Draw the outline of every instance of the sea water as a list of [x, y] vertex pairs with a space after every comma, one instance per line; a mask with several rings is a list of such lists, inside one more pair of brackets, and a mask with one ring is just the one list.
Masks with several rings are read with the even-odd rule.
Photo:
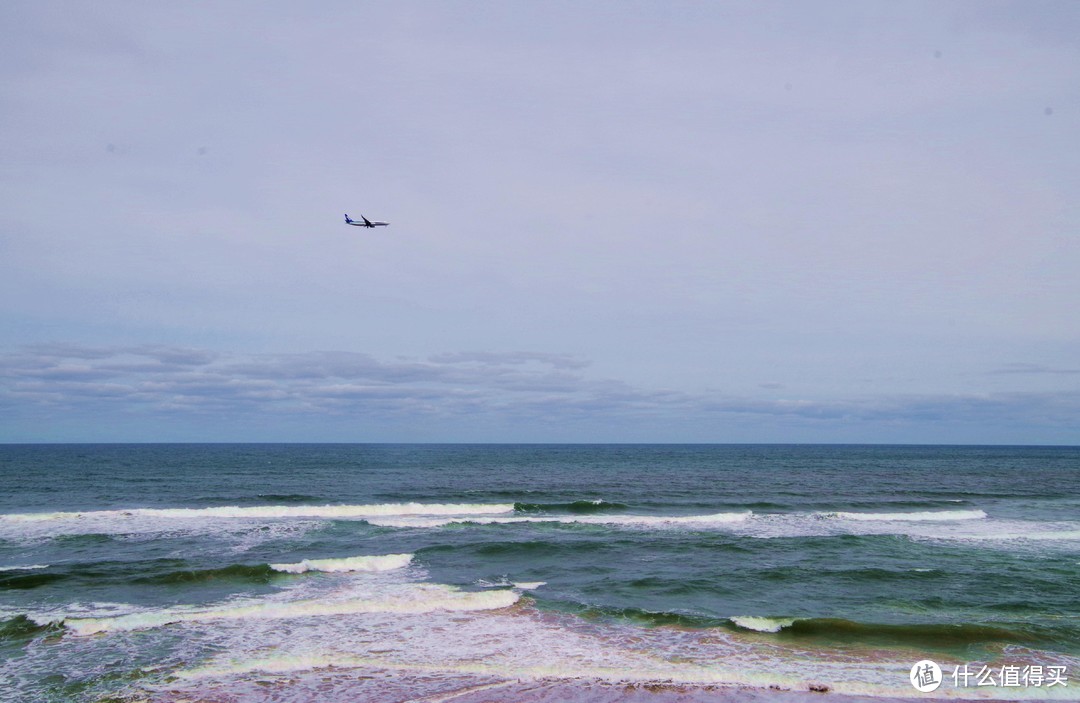
[[[1043, 447], [586, 445], [7, 445], [0, 455], [0, 699], [36, 701], [152, 700], [250, 701], [556, 700], [574, 690], [578, 700], [631, 700], [640, 691], [740, 692], [766, 698], [813, 690], [877, 697], [1080, 699], [1080, 448]], [[926, 694], [914, 690], [909, 670], [921, 659], [940, 665], [942, 685]]]

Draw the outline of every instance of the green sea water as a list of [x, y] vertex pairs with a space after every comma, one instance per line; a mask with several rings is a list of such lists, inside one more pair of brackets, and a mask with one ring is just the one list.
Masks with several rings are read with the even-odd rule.
[[[21, 700], [97, 700], [135, 694], [169, 700], [185, 691], [243, 692], [260, 675], [279, 700], [309, 700], [320, 674], [352, 671], [340, 700], [399, 700], [439, 692], [440, 682], [535, 677], [593, 678], [614, 681], [664, 680], [798, 690], [812, 684], [855, 695], [912, 696], [907, 669], [919, 659], [934, 659], [948, 672], [963, 664], [1037, 666], [1077, 675], [1080, 658], [1080, 448], [750, 445], [10, 445], [0, 447], [0, 643], [5, 689]], [[1080, 685], [986, 689], [978, 691], [1007, 698], [1070, 696]], [[403, 685], [357, 692], [376, 672]]]

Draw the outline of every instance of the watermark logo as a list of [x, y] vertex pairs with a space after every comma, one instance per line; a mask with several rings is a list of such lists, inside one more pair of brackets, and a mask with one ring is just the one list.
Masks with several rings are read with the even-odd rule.
[[910, 681], [913, 687], [920, 692], [927, 693], [937, 690], [946, 678], [951, 678], [953, 688], [984, 687], [1003, 687], [1007, 688], [1030, 687], [1040, 688], [1069, 687], [1067, 666], [1053, 665], [1028, 665], [1006, 664], [996, 667], [981, 665], [964, 664], [955, 666], [950, 677], [943, 676], [940, 666], [932, 660], [921, 660], [910, 668]]
[[910, 680], [913, 687], [920, 692], [931, 692], [936, 690], [942, 683], [942, 673], [938, 664], [930, 660], [923, 660], [916, 663], [910, 670]]

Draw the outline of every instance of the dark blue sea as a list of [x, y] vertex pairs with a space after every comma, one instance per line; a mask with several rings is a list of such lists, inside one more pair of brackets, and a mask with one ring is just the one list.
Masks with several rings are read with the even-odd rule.
[[[724, 700], [818, 693], [891, 698], [1080, 699], [1080, 447], [571, 445], [0, 445], [0, 699], [18, 701], [335, 701]], [[920, 659], [938, 663], [943, 681], [933, 693], [916, 692], [908, 675]], [[990, 682], [958, 677], [957, 672], [989, 672]]]

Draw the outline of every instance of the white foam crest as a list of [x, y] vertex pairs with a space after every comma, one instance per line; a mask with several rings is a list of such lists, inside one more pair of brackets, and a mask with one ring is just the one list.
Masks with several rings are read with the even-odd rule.
[[411, 502], [403, 503], [349, 505], [297, 506], [270, 505], [245, 507], [225, 506], [202, 508], [139, 508], [120, 510], [8, 514], [0, 515], [0, 522], [22, 523], [95, 519], [102, 518], [134, 518], [143, 517], [186, 520], [206, 518], [318, 518], [342, 519], [387, 516], [420, 515], [480, 515], [513, 512], [514, 504], [432, 504]]
[[301, 618], [379, 613], [412, 614], [446, 611], [458, 612], [501, 609], [515, 604], [521, 596], [511, 589], [477, 592], [462, 592], [451, 587], [435, 584], [421, 584], [414, 588], [380, 597], [342, 600], [312, 599], [285, 601], [267, 601], [230, 605], [214, 608], [177, 607], [103, 618], [80, 618], [66, 619], [63, 624], [75, 634], [81, 636], [104, 632], [149, 629], [177, 623], [231, 620], [259, 620]]
[[0, 567], [0, 571], [10, 571], [33, 570], [47, 569], [50, 565], [42, 564], [38, 564], [36, 565], [10, 566]]
[[868, 513], [846, 512], [818, 513], [820, 517], [862, 521], [946, 521], [984, 519], [988, 515], [982, 510], [965, 510], [961, 511], [931, 511], [887, 513]]
[[485, 588], [514, 588], [520, 590], [534, 590], [545, 585], [545, 581], [531, 582], [512, 582], [504, 576], [497, 581], [491, 581], [484, 579], [479, 579], [475, 585]]
[[785, 538], [830, 537], [845, 535], [873, 536], [878, 535], [899, 535], [915, 540], [946, 541], [978, 541], [987, 547], [999, 542], [1003, 544], [1036, 543], [1049, 546], [1055, 543], [1063, 543], [1080, 538], [1080, 524], [1075, 521], [1063, 522], [1045, 522], [989, 517], [981, 510], [918, 513], [791, 513], [755, 515], [753, 520], [734, 526], [734, 532], [753, 538]]
[[150, 612], [151, 608], [126, 603], [106, 602], [86, 602], [76, 601], [71, 603], [26, 611], [15, 611], [14, 615], [22, 613], [39, 626], [62, 623], [66, 620], [85, 618], [112, 618]]
[[535, 590], [547, 584], [543, 581], [539, 581], [537, 582], [515, 582], [512, 584], [514, 588], [521, 590]]
[[410, 554], [392, 554], [377, 556], [361, 556], [342, 558], [314, 559], [306, 559], [297, 563], [281, 564], [270, 564], [271, 568], [276, 571], [287, 573], [299, 574], [313, 571], [334, 573], [343, 572], [380, 572], [404, 568], [410, 564], [414, 555]]
[[673, 516], [623, 515], [590, 515], [580, 516], [574, 515], [506, 517], [496, 516], [454, 516], [434, 518], [424, 517], [398, 517], [369, 519], [368, 523], [379, 526], [405, 528], [435, 528], [457, 523], [465, 523], [485, 525], [494, 524], [543, 523], [606, 525], [636, 528], [695, 527], [713, 527], [743, 522], [751, 518], [753, 514], [750, 510], [737, 513], [720, 513], [704, 515]]
[[1000, 540], [1005, 541], [1020, 540], [1048, 541], [1059, 540], [1080, 540], [1080, 530], [1043, 531], [1034, 531], [1030, 532], [1016, 531], [1010, 531], [990, 532], [978, 534], [958, 535], [951, 538], [958, 540]]
[[[432, 701], [449, 700], [467, 692], [507, 685], [525, 685], [521, 699], [538, 700], [537, 692], [550, 691], [543, 700], [572, 700], [589, 697], [591, 683], [657, 686], [658, 698], [666, 699], [689, 693], [682, 685], [732, 686], [731, 692], [746, 695], [745, 687], [806, 691], [810, 682], [828, 681], [835, 692], [893, 696], [911, 689], [894, 683], [899, 666], [896, 662], [877, 662], [853, 666], [840, 662], [816, 662], [809, 664], [804, 656], [783, 659], [755, 649], [739, 651], [710, 636], [697, 657], [663, 656], [663, 641], [652, 643], [652, 652], [625, 642], [664, 636], [662, 630], [632, 637], [607, 639], [565, 629], [547, 630], [517, 619], [497, 627], [472, 618], [424, 632], [438, 635], [435, 650], [417, 658], [416, 646], [394, 648], [391, 642], [378, 642], [375, 647], [356, 651], [330, 651], [318, 640], [279, 648], [223, 655], [192, 669], [176, 672], [175, 681], [193, 691], [213, 690], [213, 682], [248, 679], [252, 674], [289, 675], [291, 687], [310, 682], [323, 691], [329, 676], [340, 675], [350, 682], [366, 671], [394, 671], [394, 677], [415, 684], [449, 677], [455, 684], [447, 695], [426, 695], [421, 699]], [[709, 688], [719, 701], [730, 697]], [[349, 700], [364, 700], [362, 690]], [[515, 700], [514, 695], [497, 698]]]
[[625, 515], [605, 517], [591, 517], [587, 522], [634, 526], [684, 526], [688, 525], [701, 526], [711, 526], [745, 522], [753, 516], [752, 510], [735, 513], [719, 513], [703, 515], [675, 516], [633, 516]]
[[779, 618], [752, 616], [734, 616], [729, 618], [732, 623], [741, 628], [761, 632], [775, 633], [786, 627], [790, 626], [795, 622], [795, 618]]

